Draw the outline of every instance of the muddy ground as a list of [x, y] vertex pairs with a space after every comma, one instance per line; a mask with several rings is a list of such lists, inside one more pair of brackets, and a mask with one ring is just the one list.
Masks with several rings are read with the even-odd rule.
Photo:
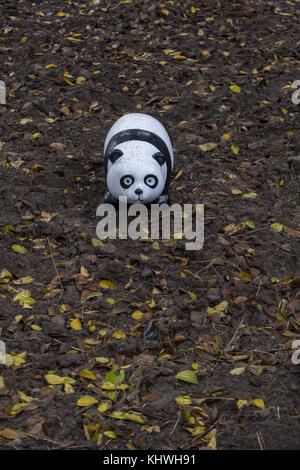
[[[6, 363], [0, 366], [0, 449], [137, 449], [164, 450], [237, 449], [300, 449], [299, 365], [295, 340], [300, 339], [300, 197], [299, 100], [291, 84], [300, 79], [299, 40], [300, 1], [188, 1], [184, 2], [116, 1], [8, 1], [0, 4], [0, 79], [6, 83], [7, 103], [0, 106], [0, 205], [1, 209], [0, 228], [0, 338], [6, 349]], [[171, 202], [205, 204], [205, 240], [202, 250], [187, 251], [184, 240], [109, 240], [102, 243], [96, 237], [96, 210], [105, 192], [103, 145], [108, 128], [124, 113], [140, 111], [155, 116], [167, 126], [174, 142], [175, 164], [170, 188]]]

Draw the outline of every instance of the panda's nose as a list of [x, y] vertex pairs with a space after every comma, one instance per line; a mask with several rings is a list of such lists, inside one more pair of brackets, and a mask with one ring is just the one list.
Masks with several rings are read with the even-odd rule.
[[139, 188], [138, 187], [135, 191], [135, 192], [137, 195], [141, 195], [143, 192], [143, 190]]

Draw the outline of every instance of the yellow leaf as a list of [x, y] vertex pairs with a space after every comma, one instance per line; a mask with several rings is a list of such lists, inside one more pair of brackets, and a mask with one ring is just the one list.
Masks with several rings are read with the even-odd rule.
[[235, 93], [240, 93], [241, 90], [239, 86], [235, 84], [234, 84], [230, 86], [230, 90]]
[[180, 170], [177, 174], [174, 179], [176, 180], [177, 178], [178, 180], [181, 175], [183, 170]]
[[27, 250], [24, 246], [16, 244], [13, 244], [11, 247], [13, 251], [15, 251], [17, 253], [26, 253], [27, 251]]
[[62, 314], [66, 312], [68, 308], [68, 306], [64, 304], [63, 304], [60, 306], [59, 313], [63, 313]]
[[45, 378], [49, 384], [53, 385], [69, 383], [70, 384], [74, 383], [76, 381], [73, 379], [68, 377], [64, 377], [58, 376], [54, 374], [49, 374], [45, 375]]
[[36, 302], [35, 301], [34, 299], [30, 297], [30, 291], [25, 289], [22, 289], [14, 296], [13, 301], [19, 301], [19, 304], [25, 308], [32, 308], [30, 305]]
[[114, 337], [116, 339], [126, 339], [126, 335], [123, 331], [119, 330], [115, 331], [112, 335], [112, 337]]
[[9, 283], [12, 277], [11, 273], [5, 268], [3, 268], [0, 272], [0, 283]]
[[199, 384], [196, 373], [194, 371], [186, 370], [184, 371], [182, 371], [175, 375], [175, 377], [176, 379], [195, 384]]
[[257, 194], [253, 192], [249, 193], [246, 193], [241, 196], [244, 198], [256, 198], [257, 196]]
[[64, 390], [65, 394], [68, 394], [75, 393], [74, 388], [69, 383], [65, 383], [64, 386]]
[[[117, 439], [117, 436], [114, 431], [104, 431], [106, 432], [102, 433], [111, 439]], [[129, 3], [128, 1], [124, 0], [121, 2], [119, 3]]]
[[40, 326], [33, 324], [32, 323], [31, 328], [36, 331], [42, 330], [42, 328]]
[[100, 246], [104, 246], [103, 240], [102, 242], [100, 239], [94, 238], [93, 237], [92, 242], [93, 246], [95, 247]]
[[222, 138], [225, 140], [226, 140], [230, 139], [231, 135], [227, 133], [223, 134]]
[[211, 151], [219, 145], [216, 143], [208, 143], [204, 144], [198, 145], [198, 148], [202, 151], [207, 152]]
[[7, 427], [2, 429], [1, 428], [0, 435], [1, 436], [7, 439], [12, 440], [19, 438], [22, 438], [26, 436], [25, 432], [21, 430]]
[[101, 413], [105, 412], [106, 411], [112, 407], [112, 401], [108, 399], [102, 401], [101, 402], [97, 408], [97, 410]]
[[237, 195], [242, 193], [242, 191], [240, 189], [236, 188], [232, 188], [231, 192], [233, 193], [231, 194]]
[[281, 232], [283, 228], [283, 224], [275, 223], [274, 223], [270, 225], [271, 230], [275, 232]]
[[104, 357], [95, 357], [95, 359], [94, 357], [95, 361], [101, 364], [106, 364], [111, 361], [108, 358]]
[[203, 434], [206, 429], [205, 426], [197, 426], [193, 428], [186, 428], [188, 432], [189, 431], [192, 435], [194, 437], [198, 436], [202, 434]]
[[93, 380], [97, 379], [96, 378], [93, 372], [89, 370], [85, 369], [81, 369], [83, 370], [80, 370], [79, 375], [82, 377], [87, 378]]
[[143, 312], [139, 311], [141, 310], [137, 310], [133, 312], [132, 317], [132, 318], [136, 320], [140, 320], [143, 316], [144, 315]]
[[100, 287], [104, 288], [117, 289], [117, 286], [110, 281], [108, 280], [101, 280], [99, 283]]
[[232, 369], [230, 372], [230, 374], [235, 375], [239, 375], [244, 372], [246, 368], [244, 367], [240, 367], [238, 368]]
[[186, 396], [177, 396], [175, 400], [177, 404], [182, 405], [191, 405], [193, 402], [191, 398], [192, 397]]
[[[31, 283], [35, 280], [32, 276], [27, 276], [25, 277], [14, 280], [13, 279], [13, 283], [19, 285]], [[1, 276], [0, 278], [1, 280]]]
[[228, 301], [225, 300], [223, 301], [216, 306], [215, 307], [216, 310], [221, 311], [226, 311], [228, 306]]
[[24, 118], [20, 120], [20, 124], [23, 125], [24, 125], [30, 122], [33, 122], [33, 119], [31, 118]]
[[233, 223], [228, 225], [223, 229], [227, 232], [227, 231], [231, 231], [235, 229], [236, 228], [236, 224]]
[[234, 154], [238, 154], [239, 152], [239, 146], [238, 146], [234, 144], [232, 144], [231, 147], [231, 149]]
[[33, 133], [30, 138], [31, 141], [33, 141], [39, 138], [40, 134], [39, 132], [35, 132], [37, 133]]
[[77, 406], [81, 406], [84, 407], [92, 405], [99, 402], [98, 401], [98, 400], [91, 396], [82, 396], [77, 402]]
[[89, 276], [89, 274], [86, 268], [82, 265], [80, 267], [80, 274], [87, 277]]
[[188, 292], [190, 296], [193, 300], [197, 300], [197, 295], [194, 293], [190, 291], [188, 291]]
[[103, 386], [102, 384], [102, 389], [107, 390], [113, 390], [115, 389], [115, 385], [110, 382], [106, 381], [108, 382], [104, 382]]
[[[160, 427], [157, 425], [153, 425], [155, 426], [143, 426], [141, 429], [141, 431], [145, 431], [149, 433], [157, 432], [158, 434], [160, 431]], [[131, 449], [134, 450], [136, 449]]]
[[73, 319], [70, 324], [71, 328], [77, 331], [77, 330], [81, 330], [81, 324], [80, 320], [76, 318], [77, 319]]
[[71, 86], [75, 86], [73, 85], [75, 84], [66, 78], [64, 78], [64, 81]]
[[158, 291], [160, 290], [154, 287], [152, 291], [152, 295], [157, 295], [161, 293], [162, 292]]
[[82, 76], [80, 76], [76, 79], [76, 83], [79, 84], [84, 84], [86, 82], [86, 78]]
[[247, 407], [248, 403], [248, 400], [244, 400], [240, 399], [237, 401], [237, 405], [238, 409], [240, 409], [244, 406], [246, 405]]
[[120, 419], [129, 420], [143, 424], [145, 424], [145, 420], [140, 413], [134, 412], [124, 412], [116, 410], [113, 411], [113, 412], [109, 414], [109, 416], [116, 419]]
[[252, 404], [257, 407], [261, 408], [265, 408], [265, 405], [263, 400], [261, 399], [254, 399], [251, 401], [251, 405]]
[[215, 450], [217, 449], [216, 436], [217, 431], [216, 429], [212, 429], [206, 436], [206, 439], [210, 439], [209, 440], [207, 447], [210, 450]]

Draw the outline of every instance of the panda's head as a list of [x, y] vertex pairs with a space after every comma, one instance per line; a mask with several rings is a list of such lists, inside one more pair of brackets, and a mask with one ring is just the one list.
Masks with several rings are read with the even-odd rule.
[[121, 144], [108, 155], [107, 180], [107, 187], [111, 194], [117, 199], [121, 196], [126, 196], [129, 203], [150, 203], [159, 197], [164, 189], [166, 177], [166, 167], [164, 155], [151, 145], [144, 142], [130, 142]]

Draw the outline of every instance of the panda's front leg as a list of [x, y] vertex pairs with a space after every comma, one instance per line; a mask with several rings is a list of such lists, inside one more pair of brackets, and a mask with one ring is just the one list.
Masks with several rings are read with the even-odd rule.
[[166, 192], [165, 194], [161, 194], [155, 201], [152, 202], [155, 204], [161, 205], [164, 204], [168, 204], [169, 202], [169, 196]]
[[112, 195], [110, 192], [111, 191], [106, 191], [104, 197], [104, 202], [116, 206], [118, 205], [118, 200], [113, 196]]

